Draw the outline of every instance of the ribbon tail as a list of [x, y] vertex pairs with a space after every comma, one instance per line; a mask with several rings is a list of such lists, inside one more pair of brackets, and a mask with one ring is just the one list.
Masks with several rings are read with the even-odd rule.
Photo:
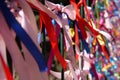
[[[15, 42], [13, 35], [10, 31], [9, 28], [5, 22], [3, 15], [2, 15], [0, 11], [0, 20], [1, 18], [0, 24], [2, 24], [2, 26], [0, 28], [0, 32], [2, 35], [6, 44], [6, 46], [8, 50], [9, 51], [13, 61], [14, 65], [19, 76], [21, 80], [27, 79], [25, 80], [30, 80], [28, 76], [29, 76], [27, 70], [26, 66], [25, 68], [25, 63], [22, 56], [16, 43]], [[22, 66], [19, 66], [20, 65]]]
[[[41, 11], [41, 16], [45, 25], [49, 38], [53, 49], [53, 53], [54, 53], [58, 60], [61, 64], [64, 69], [66, 69], [66, 64], [67, 66], [66, 62], [62, 56], [59, 51], [57, 42], [56, 33], [55, 33], [53, 25], [52, 25], [50, 17], [45, 13]], [[51, 32], [52, 32], [52, 33], [51, 34]]]
[[7, 79], [8, 80], [13, 80], [12, 74], [11, 74], [9, 69], [7, 65], [5, 63], [0, 53], [0, 58], [5, 72]]

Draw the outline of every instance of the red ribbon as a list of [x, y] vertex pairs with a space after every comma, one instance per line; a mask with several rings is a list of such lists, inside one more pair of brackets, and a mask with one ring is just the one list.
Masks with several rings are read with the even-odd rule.
[[92, 71], [93, 69], [95, 80], [99, 80], [98, 75], [96, 71], [95, 66], [92, 62], [91, 64], [90, 62], [91, 66]]
[[66, 69], [67, 63], [66, 62], [60, 53], [59, 49], [58, 48], [58, 44], [55, 31], [53, 26], [51, 22], [51, 18], [44, 12], [42, 11], [37, 7], [33, 4], [29, 2], [28, 2], [32, 8], [36, 9], [40, 11], [40, 16], [45, 25], [48, 35], [49, 38], [52, 46], [53, 52], [62, 66], [65, 70]]
[[12, 74], [11, 74], [9, 69], [7, 65], [5, 63], [0, 53], [0, 58], [5, 72], [5, 74], [7, 78], [7, 80], [13, 80]]
[[[85, 31], [85, 26], [89, 29], [95, 38], [96, 38], [96, 36], [100, 34], [99, 32], [94, 29], [93, 29], [92, 25], [92, 21], [90, 19], [90, 14], [87, 8], [86, 4], [86, 0], [80, 0], [80, 3], [79, 1], [77, 5], [75, 1], [76, 0], [70, 0], [70, 3], [75, 7], [76, 11], [76, 19], [80, 28], [81, 32], [83, 36], [83, 39], [86, 39], [87, 35]], [[85, 8], [88, 19], [88, 21], [90, 21], [90, 24], [88, 24], [88, 22], [87, 22], [82, 18], [81, 17], [79, 12], [79, 8], [82, 4]], [[108, 51], [106, 47], [102, 45], [100, 45], [100, 47], [102, 50], [106, 58], [109, 60], [109, 56], [110, 57], [108, 53]], [[99, 42], [98, 41], [98, 43], [99, 43]]]
[[[80, 29], [83, 36], [84, 41], [87, 37], [87, 34], [85, 30], [85, 27], [87, 27], [93, 34], [95, 36], [99, 34], [96, 30], [93, 29], [92, 24], [90, 19], [90, 15], [86, 5], [86, 1], [85, 0], [83, 1], [84, 0], [80, 1], [77, 5], [75, 1], [76, 0], [70, 0], [70, 3], [75, 7], [76, 13], [76, 19], [78, 23]], [[85, 7], [86, 12], [88, 17], [88, 21], [89, 20], [91, 25], [87, 24], [89, 23], [87, 22], [81, 17], [79, 11], [79, 7], [82, 5], [86, 6]]]
[[[100, 47], [104, 54], [104, 55], [109, 62], [110, 56], [109, 51], [108, 50], [106, 46], [105, 47], [105, 42], [104, 44], [102, 43], [103, 41], [104, 43], [104, 40], [102, 36], [100, 34], [99, 37], [98, 36], [97, 41]], [[100, 41], [101, 41], [102, 41], [101, 43]]]

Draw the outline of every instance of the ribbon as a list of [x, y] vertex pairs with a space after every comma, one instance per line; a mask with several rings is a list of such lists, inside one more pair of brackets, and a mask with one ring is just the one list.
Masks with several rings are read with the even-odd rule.
[[36, 61], [38, 63], [40, 71], [45, 71], [47, 70], [46, 66], [47, 67], [45, 63], [44, 57], [43, 56], [38, 49], [29, 36], [24, 30], [18, 22], [17, 22], [12, 14], [6, 6], [5, 2], [3, 1], [5, 0], [2, 0], [2, 3], [0, 4], [1, 10], [9, 26], [13, 28], [16, 33], [25, 45], [29, 50]]
[[89, 64], [91, 64], [91, 68], [92, 72], [91, 73], [95, 78], [95, 80], [99, 80], [95, 67], [96, 66], [92, 63]]
[[[23, 52], [26, 64], [28, 67], [31, 66], [31, 67], [27, 69], [30, 69], [28, 70], [31, 80], [41, 79], [48, 80], [47, 72], [39, 72], [39, 69], [37, 64], [32, 56], [29, 51], [21, 41], [21, 43]], [[25, 31], [29, 34], [32, 39], [35, 39], [33, 40], [38, 48], [39, 50], [39, 45], [37, 43], [36, 39], [36, 35], [35, 35], [33, 30], [31, 26], [31, 23], [28, 23], [28, 20], [26, 19], [26, 15], [23, 11], [22, 9], [19, 13], [19, 14], [21, 17], [22, 19], [18, 22], [21, 22], [21, 24]], [[37, 74], [35, 75], [31, 74], [33, 73]]]
[[[47, 65], [48, 67], [48, 75], [50, 72], [50, 70], [52, 66], [52, 63], [54, 59], [54, 54], [52, 49], [51, 48], [50, 54]], [[53, 24], [56, 28], [56, 34], [57, 38], [59, 38], [60, 32], [60, 28], [58, 24], [54, 24], [53, 22]]]
[[[33, 1], [35, 2], [29, 1], [28, 1], [32, 7], [38, 10], [39, 10], [41, 15], [40, 15], [45, 25], [48, 35], [49, 38], [52, 46], [53, 52], [57, 58], [58, 60], [61, 64], [64, 69], [66, 68], [66, 63], [62, 56], [61, 56], [59, 51], [57, 42], [56, 33], [55, 33], [53, 25], [52, 25], [50, 17], [51, 17], [57, 21], [57, 22], [61, 24], [58, 25], [62, 26], [61, 23], [61, 22], [58, 18], [57, 16], [56, 16], [50, 11], [45, 7], [38, 1]], [[40, 4], [38, 5], [36, 7], [36, 4]], [[41, 9], [42, 6], [43, 9]], [[48, 13], [49, 15], [50, 16], [47, 15]], [[51, 16], [50, 14], [51, 12]]]
[[62, 24], [58, 17], [52, 12], [48, 9], [46, 9], [48, 8], [43, 5], [41, 5], [43, 4], [36, 0], [26, 0], [30, 5], [31, 7], [38, 10], [38, 11], [42, 11], [46, 13], [48, 15], [55, 20], [56, 20], [56, 22], [60, 25], [58, 26], [62, 27]]
[[75, 20], [76, 18], [76, 13], [74, 8], [73, 5], [62, 6], [62, 5], [52, 3], [46, 0], [45, 1], [45, 3], [48, 7], [48, 9], [53, 10], [55, 10], [52, 12], [56, 12], [55, 13], [59, 11], [63, 12], [61, 13], [66, 13], [71, 20]]
[[[64, 6], [57, 4], [52, 3], [48, 1], [46, 1], [46, 5], [48, 6], [48, 9], [52, 10], [53, 8], [53, 12], [57, 14], [56, 15], [58, 14], [58, 16], [62, 23], [62, 29], [63, 27], [65, 41], [68, 54], [67, 54], [69, 59], [71, 62], [74, 68], [77, 68], [75, 60], [73, 47], [72, 44], [72, 39], [70, 35], [70, 32], [68, 23], [68, 19], [69, 16], [70, 19], [74, 20], [76, 15], [75, 16], [75, 11], [73, 7], [70, 5], [64, 7]], [[68, 16], [67, 17], [67, 14]], [[73, 17], [70, 17], [71, 16]]]
[[[57, 43], [57, 40], [56, 35], [54, 31], [52, 23], [50, 22], [51, 20], [47, 14], [41, 11], [41, 16], [46, 27], [47, 32], [50, 39], [50, 40], [54, 53], [56, 56], [58, 60], [62, 65], [65, 70], [66, 67], [66, 63], [63, 58], [60, 54]], [[52, 30], [52, 34], [51, 32]], [[48, 20], [49, 20], [49, 21], [48, 22]], [[50, 27], [49, 28], [49, 26], [50, 26]]]
[[[78, 26], [79, 26], [81, 33], [83, 35], [83, 38], [84, 40], [87, 38], [87, 35], [85, 30], [85, 25], [92, 33], [94, 36], [100, 34], [97, 31], [93, 29], [92, 25], [90, 26], [85, 20], [81, 18], [80, 14], [79, 14], [79, 7], [80, 7], [80, 5], [82, 5], [83, 4], [83, 2], [79, 2], [78, 4], [76, 4], [75, 0], [70, 0], [70, 2], [75, 7], [75, 10], [76, 10], [76, 20], [78, 22]], [[89, 16], [89, 14], [86, 7], [87, 14]], [[91, 24], [91, 22], [88, 16], [88, 18]], [[84, 2], [85, 3], [85, 2]], [[84, 4], [85, 5], [85, 4]]]
[[47, 65], [48, 67], [48, 75], [50, 72], [50, 70], [52, 66], [52, 63], [54, 59], [54, 54], [52, 49], [50, 52], [50, 54]]
[[92, 21], [93, 28], [101, 34], [107, 39], [110, 41], [112, 40], [112, 36], [108, 33], [104, 31], [97, 29], [94, 23]]
[[[29, 75], [29, 77], [31, 80], [35, 80], [39, 79], [48, 80], [47, 72], [39, 72], [39, 69], [37, 64], [32, 56], [28, 50], [24, 45], [21, 41], [21, 44], [22, 50], [26, 64], [28, 71], [27, 71]], [[35, 28], [30, 24], [34, 24], [36, 23], [32, 23], [35, 21], [31, 22], [29, 21], [28, 18], [28, 13], [27, 15], [25, 14], [24, 13], [25, 10], [28, 10], [29, 12], [29, 8], [31, 11], [31, 8], [25, 7], [26, 5], [25, 4], [23, 5], [23, 4], [18, 6], [22, 7], [20, 6], [22, 6], [23, 9], [21, 11], [20, 9], [17, 15], [19, 16], [16, 16], [17, 21], [21, 24], [24, 29], [29, 35], [31, 37], [38, 48], [39, 50], [39, 46], [37, 42], [37, 37], [34, 31], [35, 31]], [[22, 4], [21, 3], [25, 3], [29, 6], [26, 2], [27, 1], [23, 1], [21, 2], [21, 0], [17, 3]], [[33, 75], [34, 72], [36, 75]], [[30, 66], [32, 67], [29, 67]]]
[[84, 40], [80, 30], [78, 30], [79, 36], [82, 42], [82, 44], [86, 50], [88, 54], [89, 52], [90, 54], [90, 50], [86, 41]]
[[[28, 73], [24, 60], [16, 43], [14, 39], [14, 37], [12, 33], [9, 29], [8, 25], [7, 25], [3, 16], [1, 12], [0, 13], [0, 20], [1, 18], [0, 24], [2, 24], [2, 26], [0, 28], [0, 32], [3, 37], [7, 48], [10, 53], [10, 54], [12, 58], [12, 60], [14, 64], [16, 70], [21, 80], [27, 79], [25, 80], [30, 80], [28, 76], [29, 76]], [[22, 66], [19, 66], [20, 65]]]
[[[25, 71], [23, 68], [23, 71], [22, 70], [18, 71], [17, 69], [17, 73], [20, 73], [18, 75], [19, 75], [21, 80], [23, 79], [21, 79], [21, 75], [24, 75], [25, 75], [25, 76], [30, 78], [29, 80], [34, 80], [35, 78], [35, 80], [39, 79], [48, 80], [47, 73], [43, 72], [39, 72], [39, 69], [37, 64], [28, 50], [24, 45], [22, 42], [22, 51], [24, 56], [27, 69], [28, 71], [26, 72], [28, 73], [24, 72]], [[35, 40], [32, 40], [36, 43], [37, 43], [37, 39], [36, 37], [35, 39], [36, 35], [34, 35], [34, 32], [32, 28], [31, 30], [32, 26], [31, 28], [32, 21], [31, 24], [27, 22], [29, 21], [26, 19], [26, 16], [23, 11], [24, 10], [20, 10], [18, 14], [20, 16], [17, 16], [17, 19], [24, 29], [30, 36], [31, 37], [33, 37], [31, 38]], [[25, 73], [25, 74], [21, 73], [23, 74], [21, 74], [20, 71]], [[23, 61], [21, 64], [20, 62], [18, 63], [23, 65]], [[22, 69], [22, 67], [23, 66], [20, 66], [21, 68], [18, 69]], [[33, 75], [34, 72], [36, 75]], [[15, 40], [15, 35], [14, 38]], [[25, 79], [26, 79], [26, 78], [22, 78]], [[14, 49], [16, 49], [15, 47]], [[18, 65], [17, 63], [16, 65]], [[12, 52], [12, 49], [11, 50]], [[12, 58], [13, 60], [13, 57]], [[13, 62], [14, 64], [14, 61]], [[15, 67], [16, 69], [16, 66]], [[29, 67], [30, 66], [32, 67]], [[25, 77], [23, 76], [22, 76], [23, 77]]]
[[102, 70], [102, 71], [106, 71], [115, 64], [113, 63], [109, 63], [109, 64], [103, 67]]
[[3, 59], [6, 64], [7, 64], [6, 51], [6, 47], [5, 42], [1, 34], [0, 35], [0, 52]]
[[31, 25], [31, 26], [34, 32], [37, 34], [38, 31], [36, 22], [34, 14], [32, 10], [27, 2], [23, 0], [21, 1], [22, 0], [17, 0], [18, 3], [23, 10], [26, 16], [27, 21], [32, 24]]
[[110, 21], [109, 16], [107, 11], [105, 9], [104, 13], [105, 23], [105, 27], [108, 29], [112, 29], [113, 27]]
[[0, 61], [0, 69], [1, 73], [0, 74], [0, 78], [1, 80], [6, 79], [5, 70], [4, 72], [3, 65], [1, 63], [1, 59]]
[[[73, 80], [71, 79], [79, 80], [80, 78], [80, 77], [85, 80], [86, 80], [86, 75], [88, 74], [88, 70], [81, 71], [78, 69], [77, 68], [74, 72], [74, 69], [73, 69], [70, 61], [68, 60], [65, 61], [68, 63], [68, 66], [70, 70], [65, 71], [64, 76], [65, 76], [64, 79], [67, 80]], [[61, 73], [60, 72], [56, 72], [51, 70], [50, 73], [54, 76], [59, 79], [61, 79]]]
[[99, 45], [103, 52], [105, 57], [107, 57], [105, 58], [109, 60], [109, 58], [110, 56], [108, 51], [105, 45], [105, 42], [102, 36], [102, 35], [106, 37], [104, 38], [106, 38], [111, 41], [112, 39], [111, 34], [110, 36], [107, 32], [101, 31], [95, 27], [95, 25], [92, 21], [93, 28], [100, 33], [100, 34], [96, 36], [97, 42], [101, 45]]
[[1, 52], [0, 55], [0, 59], [2, 63], [5, 73], [7, 80], [13, 80], [12, 74], [11, 74], [9, 69], [5, 62], [4, 61], [1, 55]]
[[1, 34], [0, 35], [0, 63], [1, 61], [0, 67], [1, 71], [0, 76], [1, 79], [13, 80], [12, 74], [11, 74], [9, 69], [7, 65], [6, 52], [6, 48], [5, 43]]
[[105, 44], [103, 37], [100, 35], [98, 35], [97, 38], [97, 40], [102, 51], [103, 51], [104, 55], [109, 62], [110, 55], [109, 52], [106, 47]]
[[76, 57], [77, 61], [79, 58], [79, 56], [76, 50], [76, 46], [79, 46], [79, 38], [78, 29], [75, 25], [75, 45]]

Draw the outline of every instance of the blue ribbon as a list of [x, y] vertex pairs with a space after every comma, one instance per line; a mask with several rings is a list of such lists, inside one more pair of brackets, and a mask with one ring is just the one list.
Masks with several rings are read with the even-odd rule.
[[82, 35], [80, 31], [81, 30], [78, 30], [79, 36], [82, 42], [82, 44], [84, 48], [87, 52], [88, 53], [90, 53], [90, 48], [88, 46], [87, 42], [84, 40], [83, 39]]
[[5, 19], [7, 23], [16, 33], [19, 38], [24, 44], [30, 52], [32, 56], [33, 56], [37, 63], [39, 67], [40, 71], [43, 71], [41, 72], [46, 71], [47, 71], [47, 67], [44, 56], [43, 56], [32, 40], [29, 36], [21, 26], [16, 20], [12, 13], [10, 11], [7, 7], [6, 2], [5, 4], [4, 0], [0, 0], [0, 9], [2, 12]]

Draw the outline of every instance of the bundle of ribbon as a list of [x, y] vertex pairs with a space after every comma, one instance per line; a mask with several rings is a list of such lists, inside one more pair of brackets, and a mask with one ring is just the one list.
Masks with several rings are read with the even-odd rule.
[[[117, 42], [119, 38], [114, 38], [119, 36], [119, 31], [113, 25], [114, 21], [110, 21], [109, 14], [109, 10], [107, 10], [101, 9], [100, 15], [99, 22], [97, 22], [97, 18], [95, 18], [93, 14], [89, 14], [93, 10], [86, 6], [86, 0], [80, 0], [78, 3], [74, 0], [70, 0], [71, 5], [64, 6], [59, 4], [55, 4], [46, 0], [45, 1], [45, 5], [43, 5], [40, 1], [36, 0], [14, 0], [10, 2], [9, 1], [1, 0], [0, 5], [0, 20], [1, 18], [0, 24], [2, 24], [0, 30], [0, 59], [1, 63], [0, 68], [3, 73], [1, 74], [0, 79], [4, 79], [13, 80], [14, 78], [11, 73], [8, 67], [7, 63], [6, 52], [7, 54], [6, 49], [8, 50], [11, 56], [13, 64], [12, 68], [16, 71], [20, 79], [21, 80], [49, 80], [47, 72], [60, 79], [71, 80], [79, 80], [84, 79], [82, 80], [87, 80], [86, 76], [88, 75], [90, 79], [91, 80], [95, 79], [96, 80], [103, 79], [103, 76], [107, 76], [107, 78], [118, 70], [119, 70], [119, 67], [116, 68], [116, 64], [118, 65], [116, 57], [119, 55], [115, 52], [117, 51], [114, 51], [119, 49], [119, 45], [116, 46]], [[51, 48], [49, 58], [47, 62], [41, 52], [41, 47], [39, 46], [38, 39], [37, 39], [39, 31], [42, 32], [43, 24], [47, 34], [47, 35], [51, 44]], [[52, 70], [51, 69], [54, 59], [54, 54], [64, 69], [64, 78], [61, 77], [61, 73], [60, 72], [56, 72]], [[61, 55], [59, 49], [58, 44], [60, 32], [63, 29], [64, 40], [63, 45], [64, 43], [63, 49], [66, 54], [65, 58]], [[38, 29], [34, 15], [35, 14], [31, 11], [36, 9], [38, 13], [39, 11], [40, 25], [40, 30], [38, 30]], [[79, 12], [82, 5], [84, 8], [85, 13], [86, 17], [82, 18]], [[106, 6], [106, 9], [109, 9], [109, 6], [107, 0], [104, 2]], [[102, 1], [98, 2], [93, 1], [93, 7], [96, 3], [96, 5]], [[17, 36], [19, 39], [19, 44], [15, 40]], [[80, 47], [78, 46], [82, 45], [83, 46], [82, 51]], [[75, 55], [77, 55], [79, 59], [75, 59]], [[111, 3], [115, 4], [114, 1], [110, 1]], [[116, 53], [117, 55], [117, 56], [116, 56], [112, 53]], [[94, 21], [92, 21], [91, 17], [92, 15], [92, 17]], [[51, 22], [54, 20], [55, 24]], [[79, 65], [77, 65], [77, 62], [79, 62]], [[108, 75], [106, 71], [110, 73]], [[114, 69], [117, 70], [113, 72]], [[73, 23], [72, 25], [69, 23]], [[34, 73], [35, 75], [32, 74]]]

